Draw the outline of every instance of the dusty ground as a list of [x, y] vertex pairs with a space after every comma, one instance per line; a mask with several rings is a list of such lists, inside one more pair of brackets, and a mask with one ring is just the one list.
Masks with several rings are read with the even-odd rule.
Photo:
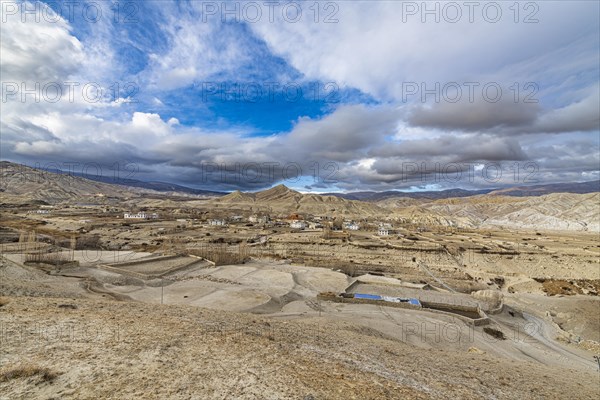
[[427, 349], [403, 343], [371, 329], [342, 321], [280, 321], [252, 315], [215, 311], [185, 306], [165, 306], [65, 298], [10, 297], [0, 309], [2, 332], [1, 376], [10, 376], [9, 372], [24, 364], [47, 368], [56, 376], [53, 380], [41, 375], [0, 379], [0, 390], [6, 398], [89, 398], [179, 398], [210, 399], [233, 398], [256, 399], [377, 399], [458, 398], [592, 399], [598, 396], [597, 372], [557, 366], [549, 367], [536, 362], [507, 360], [474, 350], [459, 352], [433, 348]]
[[157, 303], [174, 304], [188, 304], [216, 309], [224, 309], [233, 311], [268, 312], [279, 310], [281, 306], [292, 300], [306, 297], [313, 298], [319, 293], [327, 291], [342, 292], [350, 282], [349, 278], [344, 274], [326, 269], [292, 265], [281, 262], [260, 262], [256, 261], [241, 265], [194, 268], [167, 276], [159, 285], [105, 285], [106, 289], [129, 297], [138, 301]]
[[[502, 333], [506, 340], [499, 340], [451, 316], [420, 311], [365, 305], [348, 305], [318, 301], [311, 296], [326, 287], [344, 286], [349, 278], [331, 270], [268, 262], [178, 272], [181, 286], [167, 297], [168, 306], [157, 304], [159, 287], [145, 287], [147, 298], [138, 298], [139, 302], [111, 300], [110, 291], [92, 290], [81, 279], [47, 275], [33, 267], [2, 261], [2, 297], [0, 312], [2, 351], [0, 358], [0, 390], [11, 398], [247, 398], [251, 399], [422, 398], [596, 398], [598, 373], [589, 350], [559, 336], [566, 334], [549, 319], [534, 313], [541, 298], [554, 302], [554, 316], [559, 318], [578, 301], [584, 312], [598, 312], [596, 299], [569, 297], [571, 303], [561, 304], [561, 298], [509, 296], [510, 307], [501, 314], [492, 316], [491, 328]], [[273, 307], [254, 308], [251, 297], [223, 297], [235, 287], [258, 294], [284, 297], [292, 291], [302, 298], [287, 297], [286, 304]], [[198, 286], [183, 286], [203, 282], [214, 293], [222, 293], [210, 303], [181, 297], [188, 289], [191, 297], [203, 294]], [[562, 328], [581, 327], [585, 318], [575, 313]], [[124, 279], [111, 281], [124, 293], [138, 281]], [[98, 282], [118, 278], [99, 270]], [[225, 309], [266, 312], [270, 315], [229, 312]], [[587, 327], [580, 335], [592, 337], [594, 326]], [[215, 310], [197, 307], [208, 305]]]

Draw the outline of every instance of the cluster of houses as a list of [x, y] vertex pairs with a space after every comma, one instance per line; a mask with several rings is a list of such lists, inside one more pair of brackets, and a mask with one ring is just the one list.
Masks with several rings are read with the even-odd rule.
[[[247, 218], [248, 223], [265, 225], [268, 224], [277, 227], [289, 227], [295, 230], [301, 230], [310, 229], [312, 230], [323, 229], [325, 225], [329, 226], [332, 231], [358, 231], [362, 229], [370, 230], [374, 228], [369, 223], [365, 228], [355, 221], [350, 219], [346, 219], [342, 221], [336, 220], [332, 218], [319, 216], [305, 216], [295, 213], [293, 213], [282, 219], [272, 220], [268, 214], [253, 214]], [[227, 218], [217, 218], [207, 220], [208, 224], [212, 226], [228, 226], [229, 223], [243, 222], [244, 217], [237, 215]], [[377, 235], [382, 236], [391, 236], [397, 233], [393, 228], [392, 224], [388, 222], [382, 222], [377, 225]]]
[[[365, 228], [368, 231], [373, 229], [373, 224], [367, 223], [364, 227], [356, 221], [349, 219], [340, 220], [329, 217], [317, 216], [305, 216], [295, 213], [293, 213], [282, 219], [272, 220], [268, 214], [254, 214], [246, 218], [241, 215], [234, 215], [227, 218], [219, 217], [206, 220], [208, 225], [218, 227], [227, 227], [231, 223], [241, 223], [246, 221], [253, 224], [266, 225], [270, 225], [278, 227], [289, 227], [295, 230], [303, 230], [307, 229], [314, 230], [323, 229], [326, 225], [333, 231], [358, 231]], [[377, 225], [376, 235], [384, 237], [394, 235], [397, 233], [393, 228], [392, 224], [388, 222], [382, 222]], [[126, 219], [159, 219], [158, 213], [137, 212], [139, 213], [124, 213], [123, 217]], [[47, 210], [39, 210], [38, 213], [47, 213]]]
[[347, 223], [344, 225], [345, 229], [349, 230], [356, 231], [360, 229], [360, 225], [352, 221], [348, 223]]
[[37, 210], [33, 210], [27, 211], [27, 214], [41, 214], [43, 215], [50, 214], [53, 207], [54, 206], [46, 205], [41, 205], [39, 209]]
[[[322, 217], [315, 217], [310, 220], [306, 221], [295, 216], [297, 215], [293, 215], [287, 218], [290, 220], [290, 227], [294, 229], [322, 229], [324, 226], [322, 222]], [[339, 231], [343, 230], [350, 231], [356, 231], [361, 230], [361, 226], [359, 223], [352, 220], [344, 220], [343, 223], [336, 222], [329, 225], [333, 231]], [[380, 227], [383, 226], [385, 227], [386, 231], [381, 231], [380, 235], [384, 236], [393, 233], [391, 228], [391, 224], [380, 224]]]

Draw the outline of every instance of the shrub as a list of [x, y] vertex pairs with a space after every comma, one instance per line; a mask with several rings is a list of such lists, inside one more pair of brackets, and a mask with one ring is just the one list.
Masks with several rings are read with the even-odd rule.
[[6, 366], [0, 370], [0, 382], [5, 382], [14, 379], [25, 378], [34, 376], [38, 375], [45, 381], [51, 381], [55, 379], [58, 375], [58, 374], [45, 367], [42, 367], [31, 364], [21, 364], [23, 365], [11, 366]]

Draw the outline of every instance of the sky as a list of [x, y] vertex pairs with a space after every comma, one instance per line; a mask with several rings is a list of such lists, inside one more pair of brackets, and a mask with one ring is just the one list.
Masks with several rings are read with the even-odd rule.
[[329, 1], [80, 1], [23, 2], [1, 0], [0, 62], [2, 87], [0, 159], [43, 168], [58, 168], [84, 174], [168, 182], [212, 190], [261, 190], [281, 183], [304, 192], [350, 192], [355, 191], [475, 189], [600, 179], [600, 1], [489, 2]]

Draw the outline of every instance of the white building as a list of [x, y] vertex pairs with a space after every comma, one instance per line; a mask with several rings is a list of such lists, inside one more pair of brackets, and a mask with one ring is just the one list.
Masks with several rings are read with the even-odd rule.
[[390, 232], [387, 228], [381, 227], [380, 227], [378, 231], [378, 235], [381, 236], [389, 236]]
[[249, 217], [249, 222], [253, 223], [266, 224], [266, 223], [270, 222], [270, 217], [267, 215], [253, 215]]
[[306, 221], [296, 220], [290, 223], [290, 227], [294, 229], [305, 229], [307, 226]]
[[211, 219], [213, 220], [209, 220], [209, 225], [216, 226], [226, 226], [227, 224], [225, 220], [219, 219]]
[[124, 213], [123, 219], [158, 219], [159, 215], [156, 213], [151, 213], [139, 212], [137, 213]]
[[322, 229], [323, 227], [323, 226], [320, 222], [316, 222], [312, 221], [314, 222], [309, 222], [308, 226], [309, 226], [310, 229]]
[[353, 222], [352, 223], [346, 224], [346, 229], [355, 231], [360, 229], [360, 226], [357, 224]]

